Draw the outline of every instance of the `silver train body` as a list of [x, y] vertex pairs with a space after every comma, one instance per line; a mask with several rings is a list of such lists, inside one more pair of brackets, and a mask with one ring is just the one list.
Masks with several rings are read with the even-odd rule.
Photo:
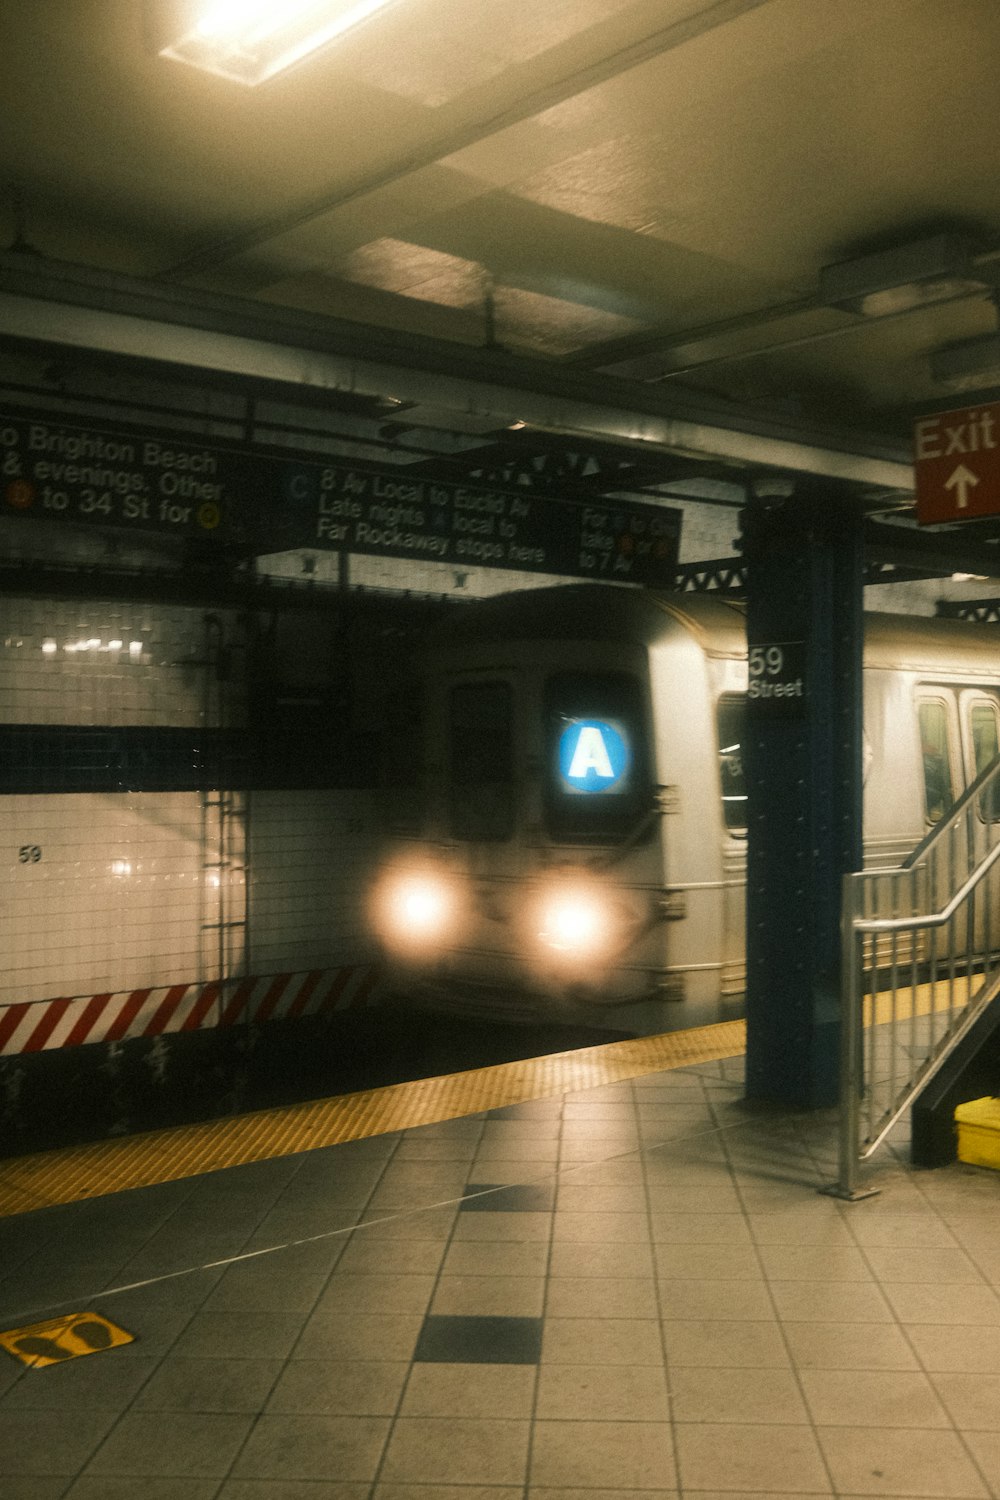
[[[409, 775], [397, 784], [391, 848], [374, 896], [371, 915], [397, 989], [418, 1004], [461, 1014], [525, 1021], [557, 1019], [640, 1035], [724, 1019], [741, 1013], [744, 984], [746, 825], [741, 746], [748, 676], [742, 607], [719, 598], [647, 593], [582, 585], [522, 592], [471, 606], [423, 654], [421, 714], [409, 721]], [[987, 628], [910, 616], [867, 615], [864, 678], [864, 837], [866, 866], [894, 867], [997, 751], [1000, 736], [1000, 655]]]

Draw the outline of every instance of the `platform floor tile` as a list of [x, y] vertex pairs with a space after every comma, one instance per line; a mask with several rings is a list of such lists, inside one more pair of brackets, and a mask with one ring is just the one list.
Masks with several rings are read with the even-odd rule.
[[1000, 1195], [995, 1175], [968, 1165], [915, 1173], [894, 1141], [868, 1170], [880, 1196], [850, 1204], [822, 1195], [837, 1141], [834, 1114], [757, 1113], [742, 1107], [742, 1063], [737, 1055], [626, 1077], [564, 1080], [563, 1091], [335, 1144], [39, 1208], [0, 1221], [0, 1331], [72, 1313], [97, 1313], [135, 1334], [133, 1343], [39, 1370], [0, 1356], [0, 1492], [6, 1500], [497, 1500], [875, 1500], [996, 1500], [1000, 1495], [1000, 1300], [996, 1280]]

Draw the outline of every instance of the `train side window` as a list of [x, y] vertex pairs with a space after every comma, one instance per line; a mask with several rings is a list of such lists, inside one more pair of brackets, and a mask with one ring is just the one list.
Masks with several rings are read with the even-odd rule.
[[925, 813], [928, 823], [936, 823], [945, 815], [954, 802], [954, 786], [947, 705], [942, 699], [924, 699], [918, 703], [918, 717], [923, 768]]
[[425, 772], [423, 746], [424, 712], [422, 694], [418, 688], [396, 684], [392, 693], [388, 694], [383, 707], [384, 727], [380, 740], [379, 770], [380, 804], [383, 824], [389, 833], [407, 836], [418, 836], [424, 828], [426, 813]]
[[977, 777], [998, 754], [997, 710], [993, 703], [979, 700], [971, 705], [969, 720], [971, 732], [974, 764], [974, 773]]
[[743, 749], [745, 732], [746, 700], [745, 694], [722, 694], [718, 702], [717, 719], [720, 782], [723, 814], [727, 831], [737, 835], [745, 835], [747, 830], [747, 797], [744, 772]]
[[450, 761], [449, 798], [450, 831], [453, 837], [474, 842], [500, 842], [510, 838], [514, 828], [513, 723], [512, 691], [505, 681], [481, 681], [452, 686], [449, 703]]
[[[969, 722], [975, 777], [982, 773], [996, 758], [1000, 749], [996, 703], [979, 699], [970, 705]], [[1000, 822], [1000, 785], [996, 781], [979, 796], [979, 815], [989, 822]]]

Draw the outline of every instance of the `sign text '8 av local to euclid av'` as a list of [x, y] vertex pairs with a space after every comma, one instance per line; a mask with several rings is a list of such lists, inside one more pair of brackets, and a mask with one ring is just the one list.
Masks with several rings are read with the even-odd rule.
[[458, 568], [482, 566], [668, 587], [674, 583], [682, 513], [656, 505], [599, 498], [586, 503], [411, 473], [405, 464], [392, 468], [288, 454], [288, 450], [198, 440], [197, 434], [116, 428], [45, 413], [0, 412], [0, 513], [143, 533], [157, 532], [239, 542], [260, 553], [305, 548], [447, 563]]
[[275, 548], [312, 547], [453, 564], [456, 568], [483, 566], [669, 587], [674, 582], [682, 513], [654, 505], [597, 498], [591, 503], [537, 496], [473, 481], [455, 481], [407, 472], [406, 467], [386, 469], [336, 462], [284, 461], [280, 475], [280, 505], [273, 515]]

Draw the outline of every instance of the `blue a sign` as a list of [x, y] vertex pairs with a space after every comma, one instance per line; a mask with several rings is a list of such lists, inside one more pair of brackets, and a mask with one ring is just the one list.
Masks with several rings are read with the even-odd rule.
[[631, 760], [628, 744], [622, 733], [606, 721], [588, 719], [573, 723], [562, 732], [559, 743], [559, 769], [566, 786], [574, 792], [589, 793], [622, 792]]

